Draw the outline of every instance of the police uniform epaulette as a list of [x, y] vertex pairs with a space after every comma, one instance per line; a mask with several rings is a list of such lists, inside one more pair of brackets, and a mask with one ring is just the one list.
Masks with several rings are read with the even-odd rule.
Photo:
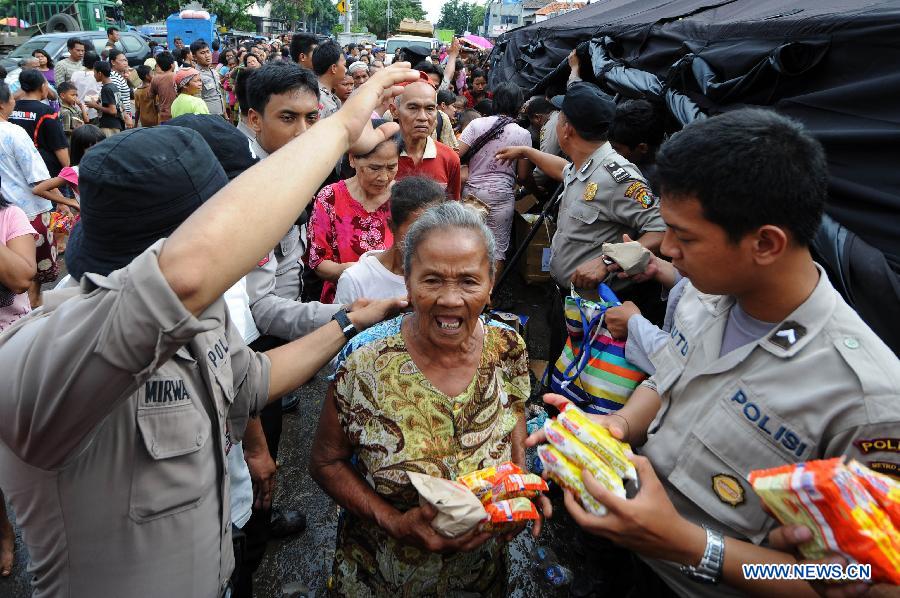
[[603, 163], [604, 168], [608, 171], [616, 183], [622, 183], [634, 177], [624, 166], [614, 161], [607, 161]]

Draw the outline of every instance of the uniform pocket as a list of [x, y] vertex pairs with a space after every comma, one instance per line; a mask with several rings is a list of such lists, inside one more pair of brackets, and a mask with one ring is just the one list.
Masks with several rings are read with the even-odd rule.
[[685, 367], [684, 359], [679, 355], [675, 355], [675, 349], [671, 346], [671, 340], [667, 339], [664, 345], [649, 357], [650, 361], [657, 370], [652, 377], [656, 384], [658, 393], [662, 395], [671, 389], [681, 376]]
[[593, 226], [600, 217], [599, 208], [580, 200], [572, 202], [568, 209], [568, 215], [572, 219], [567, 236], [569, 240], [580, 243], [598, 244], [596, 236], [596, 228]]
[[[279, 243], [279, 248], [282, 256], [290, 256], [301, 242], [299, 227], [294, 225], [282, 239]], [[284, 260], [279, 260], [279, 266], [276, 271], [278, 273], [288, 270], [294, 265]]]
[[773, 526], [774, 520], [766, 514], [759, 499], [746, 479], [750, 471], [782, 465], [787, 461], [746, 425], [735, 418], [721, 402], [717, 402], [702, 422], [695, 426], [668, 479], [672, 485], [711, 517], [757, 544], [761, 542]]
[[171, 406], [142, 407], [147, 402], [141, 398], [141, 405], [138, 409], [137, 425], [144, 444], [136, 448], [132, 479], [130, 517], [139, 522], [152, 520], [196, 507], [212, 484], [215, 476], [215, 466], [208, 451], [201, 451], [209, 439], [211, 424], [191, 401]]

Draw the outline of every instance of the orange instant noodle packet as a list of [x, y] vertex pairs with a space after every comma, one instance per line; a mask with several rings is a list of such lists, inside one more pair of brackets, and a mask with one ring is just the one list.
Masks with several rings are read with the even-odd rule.
[[828, 551], [843, 555], [859, 563], [872, 565], [872, 582], [900, 583], [900, 534], [884, 509], [867, 489], [866, 484], [838, 458], [754, 471], [749, 474], [750, 483], [765, 505], [782, 524], [802, 524], [811, 530], [814, 539], [800, 547], [801, 554], [810, 559], [822, 559]]
[[847, 466], [866, 488], [878, 504], [888, 515], [896, 529], [900, 532], [900, 482], [886, 475], [874, 471], [854, 460], [847, 461]]
[[503, 476], [495, 478], [491, 496], [491, 502], [498, 502], [515, 498], [522, 497], [530, 499], [536, 498], [542, 492], [548, 491], [547, 483], [539, 476], [534, 474], [519, 474], [511, 473]]
[[486, 532], [500, 534], [510, 531], [522, 522], [537, 520], [539, 516], [536, 508], [529, 499], [521, 497], [489, 504], [485, 506], [489, 519], [481, 526], [481, 530]]
[[467, 487], [485, 504], [491, 502], [492, 493], [495, 480], [501, 477], [512, 473], [517, 474], [523, 474], [523, 470], [509, 460], [494, 466], [487, 467], [464, 475], [457, 478], [457, 481], [463, 484]]

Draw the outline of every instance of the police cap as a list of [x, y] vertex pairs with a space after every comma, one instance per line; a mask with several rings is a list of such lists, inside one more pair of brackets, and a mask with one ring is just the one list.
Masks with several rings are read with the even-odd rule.
[[594, 136], [599, 135], [605, 135], [615, 114], [616, 106], [612, 98], [600, 90], [596, 85], [586, 82], [578, 82], [571, 85], [564, 96], [556, 96], [552, 98], [551, 103], [563, 112], [576, 131]]

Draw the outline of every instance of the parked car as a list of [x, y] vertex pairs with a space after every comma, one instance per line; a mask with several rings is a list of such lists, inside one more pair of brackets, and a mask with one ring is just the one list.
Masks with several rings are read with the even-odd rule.
[[[67, 40], [73, 37], [77, 37], [85, 42], [87, 51], [92, 49], [99, 54], [105, 50], [108, 39], [105, 31], [74, 31], [63, 33], [53, 33], [38, 35], [33, 37], [9, 54], [0, 59], [0, 63], [12, 74], [22, 60], [32, 55], [35, 50], [42, 49], [46, 51], [55, 62], [68, 57]], [[134, 31], [120, 31], [120, 48], [126, 53], [130, 66], [136, 66], [142, 64], [151, 54], [147, 38]]]

